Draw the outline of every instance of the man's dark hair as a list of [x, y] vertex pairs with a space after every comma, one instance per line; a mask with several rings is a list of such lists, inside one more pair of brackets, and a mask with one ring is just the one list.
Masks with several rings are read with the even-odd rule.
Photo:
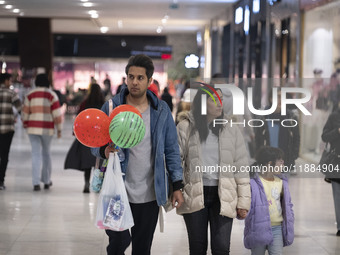
[[1, 73], [0, 76], [0, 84], [3, 84], [7, 79], [8, 81], [11, 77], [11, 74], [7, 73]]
[[256, 154], [255, 158], [258, 165], [267, 165], [271, 161], [274, 166], [276, 161], [284, 158], [284, 152], [279, 148], [272, 147], [268, 146], [262, 146], [258, 151]]
[[152, 76], [154, 72], [154, 66], [152, 61], [151, 58], [143, 54], [138, 54], [140, 55], [137, 55], [130, 57], [127, 65], [125, 69], [125, 73], [128, 75], [129, 68], [132, 66], [142, 67], [146, 69], [146, 74], [148, 79], [150, 79]]
[[35, 81], [35, 85], [38, 87], [44, 87], [48, 88], [50, 87], [50, 83], [47, 75], [45, 74], [38, 74], [36, 77]]

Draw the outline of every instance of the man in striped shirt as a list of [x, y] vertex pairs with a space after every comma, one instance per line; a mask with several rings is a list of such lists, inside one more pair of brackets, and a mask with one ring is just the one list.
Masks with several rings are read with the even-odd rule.
[[46, 74], [38, 74], [35, 80], [36, 88], [30, 91], [25, 97], [22, 115], [23, 125], [28, 134], [32, 149], [32, 182], [34, 191], [40, 191], [40, 182], [44, 182], [44, 189], [49, 189], [52, 185], [51, 176], [52, 168], [50, 146], [51, 148], [51, 142], [56, 129], [58, 138], [61, 138], [62, 118], [58, 97], [50, 88], [50, 82]]
[[0, 76], [0, 142], [0, 191], [5, 189], [4, 181], [7, 168], [8, 160], [9, 153], [12, 140], [14, 133], [14, 126], [16, 118], [13, 111], [13, 105], [19, 113], [21, 109], [21, 102], [18, 96], [14, 91], [9, 88], [11, 83], [11, 75], [8, 73], [2, 73]]

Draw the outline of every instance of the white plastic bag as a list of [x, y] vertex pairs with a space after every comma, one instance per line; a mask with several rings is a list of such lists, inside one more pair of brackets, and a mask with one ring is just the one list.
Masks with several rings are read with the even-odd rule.
[[106, 171], [97, 207], [96, 224], [97, 227], [103, 229], [108, 229], [116, 231], [122, 231], [131, 228], [134, 224], [133, 218], [125, 186], [123, 179], [120, 164], [119, 158], [116, 152], [110, 154]]

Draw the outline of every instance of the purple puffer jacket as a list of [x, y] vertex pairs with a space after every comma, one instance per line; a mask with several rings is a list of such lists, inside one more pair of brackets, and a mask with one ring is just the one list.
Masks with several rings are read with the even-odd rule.
[[[244, 244], [247, 249], [251, 249], [257, 246], [262, 245], [270, 245], [273, 241], [273, 237], [271, 229], [270, 215], [269, 214], [268, 203], [264, 189], [263, 185], [258, 176], [254, 177], [256, 178], [250, 180], [251, 188], [251, 208], [245, 220], [244, 239]], [[286, 178], [282, 176], [277, 176], [282, 179], [283, 183], [283, 196], [281, 201], [283, 221], [282, 224], [283, 246], [287, 246], [292, 244], [294, 239], [294, 214], [292, 209], [293, 205], [291, 202], [291, 198], [290, 193], [288, 187], [288, 183]]]

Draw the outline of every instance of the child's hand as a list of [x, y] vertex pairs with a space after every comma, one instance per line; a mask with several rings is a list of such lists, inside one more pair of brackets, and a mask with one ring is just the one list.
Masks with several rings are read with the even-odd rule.
[[237, 218], [243, 220], [241, 219], [245, 219], [247, 215], [248, 211], [249, 210], [243, 209], [241, 209], [237, 208]]

